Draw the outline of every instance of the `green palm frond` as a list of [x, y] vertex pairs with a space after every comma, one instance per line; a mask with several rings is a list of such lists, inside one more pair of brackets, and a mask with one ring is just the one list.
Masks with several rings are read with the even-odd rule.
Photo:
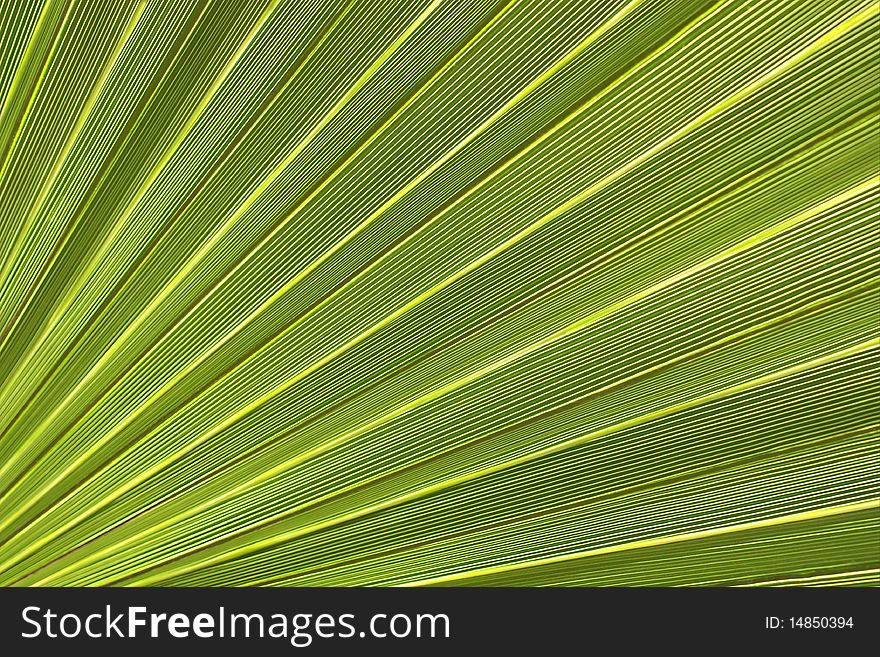
[[0, 13], [0, 583], [7, 585], [876, 585], [880, 568], [880, 510], [876, 379], [878, 364], [878, 4], [872, 0], [634, 0], [236, 1], [5, 0]]

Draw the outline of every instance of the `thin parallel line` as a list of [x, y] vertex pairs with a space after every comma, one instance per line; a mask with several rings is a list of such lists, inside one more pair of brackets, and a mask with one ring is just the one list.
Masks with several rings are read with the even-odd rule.
[[[302, 207], [339, 173], [345, 166], [374, 140], [385, 127], [389, 124], [407, 107], [418, 98], [420, 94], [496, 21], [518, 0], [511, 0], [498, 14], [449, 60], [434, 73], [429, 80], [425, 83], [354, 152], [341, 164], [306, 198], [298, 204], [298, 208]], [[136, 320], [126, 330], [102, 356], [85, 377], [78, 382], [76, 387], [57, 405], [49, 416], [43, 420], [34, 433], [39, 434], [41, 429], [50, 423], [66, 406], [69, 401], [76, 398], [79, 392], [114, 354], [114, 347], [122, 345], [128, 335], [133, 334], [140, 325]], [[200, 296], [197, 302], [169, 328], [126, 369], [91, 407], [97, 405], [122, 381], [124, 376], [141, 360], [162, 344], [163, 339], [186, 320], [209, 297], [210, 293], [235, 273], [244, 261], [232, 268], [206, 293]], [[150, 399], [158, 397], [246, 327], [251, 319], [280, 297], [281, 293], [276, 293], [269, 301], [238, 325], [220, 341], [214, 344], [196, 360], [175, 375], [173, 379], [153, 394]], [[252, 249], [252, 253], [272, 236], [274, 231]], [[126, 417], [126, 422], [131, 422], [137, 416], [138, 412]], [[297, 275], [295, 281], [304, 278], [308, 270]], [[147, 400], [139, 408], [145, 409], [151, 401]], [[65, 431], [61, 438], [76, 426], [75, 424]], [[145, 320], [148, 314], [142, 314], [138, 319]], [[83, 421], [87, 413], [79, 418], [77, 422]]]
[[468, 473], [343, 515], [263, 540], [200, 562], [136, 580], [132, 585], [145, 586], [216, 563], [225, 561], [286, 542], [300, 536], [324, 529], [412, 501], [426, 497], [440, 491], [547, 456], [560, 452], [610, 434], [701, 405], [761, 386], [797, 373], [818, 367], [877, 347], [877, 340], [871, 340], [815, 359], [782, 369], [704, 396], [695, 398], [586, 434], [486, 468]]
[[[585, 397], [593, 397], [606, 389], [611, 389], [623, 385], [630, 380], [633, 380], [659, 369], [670, 366], [674, 363], [693, 355], [722, 346], [727, 343], [732, 342], [739, 338], [747, 337], [749, 334], [754, 332], [758, 329], [764, 328], [764, 324], [742, 332], [742, 335], [738, 334], [724, 338], [723, 339], [705, 347], [676, 358], [670, 361], [648, 369], [646, 371], [637, 373], [623, 380], [615, 382], [606, 386], [599, 390], [590, 393]], [[236, 492], [236, 488], [231, 491], [215, 498], [209, 503], [203, 504], [191, 510], [193, 512], [183, 517], [179, 515], [166, 520], [152, 527], [148, 530], [145, 530], [116, 544], [112, 548], [108, 548], [104, 551], [117, 549], [122, 545], [129, 543], [137, 539], [137, 537], [149, 532], [154, 532], [176, 523], [190, 515], [193, 515], [200, 510], [208, 508], [218, 502], [232, 496], [232, 494]], [[300, 508], [295, 510], [298, 511], [318, 503], [325, 501], [324, 499], [319, 499], [304, 505]], [[765, 323], [771, 326], [779, 321], [778, 319]], [[605, 430], [601, 430], [597, 432], [598, 436], [604, 435]], [[812, 306], [818, 305], [813, 303], [810, 308], [807, 309], [808, 312], [813, 310]], [[536, 452], [535, 455], [543, 455], [543, 450], [540, 452]], [[440, 482], [440, 487], [444, 489], [444, 482]], [[252, 526], [247, 529], [250, 530], [258, 528], [256, 527]], [[571, 403], [581, 402], [584, 400], [574, 400], [576, 401]], [[416, 463], [413, 467], [417, 467], [420, 463]], [[421, 490], [426, 490], [432, 487], [428, 487]], [[797, 312], [803, 312], [802, 308]], [[334, 496], [332, 495], [326, 497], [331, 498]], [[530, 457], [525, 460], [532, 460]], [[784, 320], [788, 316], [783, 316]], [[570, 402], [567, 406], [571, 406]], [[243, 487], [239, 485], [239, 489]], [[221, 541], [225, 540], [225, 536]], [[823, 304], [817, 304], [821, 306]], [[573, 439], [576, 441], [579, 439]], [[552, 451], [547, 453], [553, 453]]]
[[[208, 433], [216, 433], [233, 424], [257, 407], [280, 394], [310, 373], [362, 341], [398, 317], [520, 241], [557, 217], [618, 179], [667, 146], [756, 90], [762, 87], [778, 75], [850, 29], [867, 19], [865, 15], [858, 21], [852, 19], [846, 23], [847, 29], [833, 30], [790, 59], [735, 94], [714, 106], [694, 120], [619, 169], [589, 187], [499, 246], [486, 253], [429, 290], [415, 298], [355, 338], [299, 373], [280, 386], [244, 408], [214, 428]], [[872, 187], [873, 181], [869, 180], [863, 187]], [[870, 16], [875, 11], [862, 12]]]
[[[257, 451], [261, 451], [277, 443], [286, 436], [307, 426], [334, 412], [352, 400], [362, 396], [366, 391], [377, 387], [403, 372], [407, 371], [464, 338], [459, 337], [433, 348], [417, 359], [375, 380], [365, 389], [352, 394], [315, 414], [291, 428], [283, 434], [259, 444], [193, 481], [190, 485], [194, 486], [231, 469]], [[499, 321], [538, 298], [540, 298], [576, 278], [575, 274], [579, 274], [580, 270], [573, 274], [545, 287], [545, 289], [530, 296], [504, 313], [492, 317], [482, 323], [469, 333], [468, 336]], [[134, 516], [135, 517], [176, 496], [174, 492], [161, 498]], [[711, 199], [707, 206], [724, 198], [720, 193], [718, 198]], [[74, 488], [80, 487], [89, 477], [78, 481]], [[130, 446], [115, 454], [118, 459]], [[590, 269], [590, 265], [580, 269]], [[647, 233], [657, 232], [652, 230]]]
[[147, 5], [147, 0], [138, 0], [135, 9], [109, 57], [78, 116], [77, 120], [53, 165], [49, 175], [42, 185], [37, 198], [31, 206], [22, 228], [13, 245], [7, 260], [0, 273], [0, 288], [4, 284], [24, 243], [26, 234], [42, 209], [46, 199], [82, 130], [90, 117], [100, 95], [103, 91], [110, 75], [136, 27]]
[[[253, 26], [243, 41], [204, 94], [184, 124], [177, 132], [177, 137], [165, 150], [163, 156], [148, 174], [91, 257], [88, 263], [77, 270], [77, 278], [68, 288], [67, 294], [56, 305], [44, 328], [31, 349], [19, 362], [18, 367], [10, 373], [4, 390], [15, 385], [18, 380], [26, 374], [28, 364], [57, 325], [64, 317], [71, 304], [98, 267], [115, 239], [122, 230], [134, 211], [190, 133], [193, 126], [202, 117], [207, 106], [215, 97], [219, 90], [276, 7], [280, 0], [272, 0]], [[89, 370], [90, 375], [96, 370]]]
[[[310, 131], [275, 170], [261, 182], [244, 203], [236, 209], [233, 219], [227, 221], [221, 229], [215, 232], [209, 240], [201, 245], [199, 250], [195, 255], [188, 259], [186, 264], [139, 315], [137, 319], [127, 326], [123, 334], [114, 344], [118, 344], [129, 335], [136, 331], [153, 310], [187, 277], [192, 270], [206, 255], [227, 231], [229, 227], [251, 207], [271, 183], [278, 178], [286, 168], [315, 138], [320, 132], [343, 108], [348, 102], [435, 10], [443, 0], [433, 0], [406, 29], [371, 65], [334, 106]], [[39, 341], [32, 350], [32, 354], [36, 352], [40, 345]], [[5, 468], [0, 465], [0, 477], [4, 474]], [[29, 444], [24, 442], [16, 454]], [[39, 433], [40, 427], [34, 431]]]
[[302, 571], [294, 571], [281, 576], [248, 582], [248, 586], [268, 586], [281, 584], [286, 581], [329, 570], [399, 554], [435, 544], [478, 534], [491, 530], [506, 528], [604, 502], [608, 502], [717, 474], [733, 471], [744, 466], [751, 466], [789, 456], [818, 447], [828, 446], [851, 438], [868, 435], [880, 425], [870, 425], [841, 434], [782, 449], [734, 459], [722, 464], [702, 468], [636, 485], [631, 485], [618, 490], [547, 508], [540, 511], [523, 514], [501, 521], [486, 524], [437, 537], [433, 537], [414, 543], [387, 549], [379, 552], [321, 565]]
[[[68, 223], [59, 239], [54, 246], [48, 258], [43, 264], [40, 271], [4, 328], [0, 332], [0, 352], [4, 348], [18, 323], [24, 315], [67, 243], [75, 228], [82, 219], [115, 162], [143, 117], [145, 111], [152, 101], [158, 88], [164, 80], [192, 33], [196, 28], [212, 0], [199, 0], [195, 7], [201, 6], [201, 12], [193, 11], [188, 21], [188, 28], [176, 38], [170, 49], [174, 55], [166, 55], [162, 67], [161, 75], [153, 78], [152, 88], [138, 103], [132, 116], [123, 130], [124, 136], [118, 139], [112, 150], [113, 156], [105, 159], [96, 176], [90, 184], [86, 199], [80, 202], [72, 221]], [[8, 378], [4, 383], [4, 389], [8, 382]]]
[[[839, 303], [850, 297], [864, 295], [867, 290], [863, 289], [855, 293], [849, 292], [825, 299], [724, 338], [705, 346], [633, 374], [625, 378], [611, 383], [564, 404], [488, 434], [427, 457], [398, 470], [374, 478], [310, 501], [267, 520], [248, 526], [232, 535], [228, 534], [212, 542], [215, 544], [284, 520], [306, 509], [326, 503], [340, 496], [366, 488], [379, 481], [390, 478], [456, 452], [470, 448], [479, 443], [529, 425], [575, 407], [599, 396], [650, 375], [663, 371], [683, 362], [696, 358], [747, 338], [754, 334], [790, 321], [804, 315], [813, 314], [827, 306]], [[167, 519], [155, 527], [162, 528], [170, 526], [187, 517], [178, 515]], [[215, 502], [224, 500], [215, 497]], [[867, 286], [869, 290], [877, 285]], [[116, 543], [115, 548], [124, 543]], [[204, 549], [200, 546], [196, 551]]]
[[[361, 224], [351, 233], [338, 242], [304, 270], [295, 276], [293, 280], [284, 286], [280, 291], [276, 293], [256, 311], [237, 326], [236, 331], [229, 335], [224, 336], [224, 340], [217, 345], [213, 345], [215, 349], [219, 347], [234, 336], [240, 330], [244, 328], [251, 319], [260, 313], [277, 300], [285, 292], [295, 284], [300, 281], [338, 250], [346, 243], [384, 212], [395, 202], [401, 198], [419, 182], [430, 173], [431, 173], [456, 152], [462, 148], [491, 125], [504, 113], [518, 101], [525, 97], [526, 94], [538, 86], [535, 83], [548, 77], [548, 72], [558, 70], [570, 57], [571, 53], [568, 55], [528, 86], [485, 122], [476, 130], [469, 134], [467, 138], [461, 142], [451, 151], [421, 174], [393, 197]], [[140, 358], [144, 357], [159, 345], [166, 335], [189, 317], [214, 290], [237, 271], [257, 248], [267, 241], [285, 224], [288, 219], [296, 214], [303, 206], [308, 201], [341, 170], [337, 168], [327, 180], [317, 189], [301, 202], [297, 206], [292, 213], [258, 244], [246, 254], [244, 261], [240, 261], [219, 280], [212, 285], [211, 289], [201, 296], [197, 303], [190, 308], [167, 332], [144, 353], [142, 354]], [[59, 413], [69, 399], [74, 398], [82, 385], [84, 385], [92, 374], [97, 372], [100, 367], [100, 363], [106, 361], [113, 353], [112, 345], [103, 356], [99, 362], [98, 366], [91, 369], [89, 375], [84, 380], [79, 382], [76, 389], [67, 395], [64, 401], [56, 407], [52, 415], [41, 423], [41, 427], [48, 423], [55, 414]], [[122, 343], [127, 336], [135, 331], [136, 329], [149, 314], [150, 307], [147, 307], [134, 322], [127, 327], [125, 332], [114, 342], [114, 346]], [[177, 378], [182, 377], [196, 366], [201, 361], [196, 361], [195, 365], [189, 365], [183, 372], [178, 374]], [[304, 316], [298, 319], [293, 326], [297, 325], [321, 305], [318, 306]], [[160, 394], [172, 384], [165, 384], [160, 390], [153, 394], [151, 398]], [[593, 41], [598, 37], [594, 32], [581, 46], [585, 43]], [[637, 0], [629, 4], [633, 5], [638, 4], [645, 0]], [[211, 352], [200, 357], [202, 361], [209, 356]], [[254, 353], [259, 353], [263, 347], [268, 346], [272, 341], [269, 342]], [[132, 421], [134, 416], [129, 416], [125, 419], [128, 422]], [[101, 399], [111, 392], [112, 388], [105, 392]], [[163, 291], [167, 292], [169, 286], [166, 286]], [[624, 14], [624, 10], [621, 10], [621, 19]], [[151, 305], [157, 305], [155, 299]], [[118, 378], [114, 385], [118, 384], [120, 380]], [[149, 401], [140, 407], [144, 408]], [[291, 330], [292, 326], [285, 330], [287, 331]], [[347, 160], [340, 166], [347, 164]], [[192, 258], [188, 264], [192, 265]], [[421, 93], [423, 88], [416, 93]], [[597, 32], [602, 31], [601, 27]], [[137, 363], [132, 363], [132, 367], [136, 364]], [[384, 124], [380, 129], [385, 127]], [[411, 99], [415, 100], [415, 96]]]
[[880, 508], [880, 499], [865, 501], [818, 509], [782, 516], [704, 530], [642, 540], [558, 556], [478, 569], [410, 582], [400, 585], [404, 587], [422, 586], [454, 581], [559, 563], [578, 559], [639, 549], [655, 547], [755, 529], [770, 527], [802, 521], [825, 518], [870, 509]]
[[[233, 423], [250, 412], [253, 408], [278, 395], [312, 372], [365, 339], [398, 317], [425, 300], [429, 298], [469, 272], [493, 257], [537, 229], [542, 225], [567, 209], [565, 206], [570, 204], [575, 199], [571, 199], [569, 203], [561, 206], [537, 222], [521, 233], [515, 236], [497, 248], [484, 255], [483, 257], [471, 263], [465, 268], [457, 272], [429, 290], [411, 301], [369, 329], [333, 352], [313, 364], [290, 379], [284, 384], [275, 389], [270, 393], [259, 400], [249, 405], [234, 415], [227, 423]], [[657, 53], [661, 53], [670, 47], [674, 41], [691, 28], [699, 23], [714, 12], [717, 7], [721, 6], [725, 2], [718, 2], [709, 12], [690, 22], [684, 30], [676, 35], [672, 41], [665, 44]], [[187, 451], [189, 451], [226, 427], [226, 423], [217, 426], [208, 433], [199, 438], [196, 442], [190, 445]], [[564, 61], [570, 57], [573, 53], [569, 53], [566, 57], [545, 73], [544, 76], [549, 76], [549, 72], [554, 69], [559, 68]], [[600, 183], [606, 181], [608, 185], [614, 180], [613, 175], [603, 179]], [[615, 84], [608, 88], [612, 88], [623, 79], [632, 71], [617, 80]], [[590, 100], [586, 107], [601, 96], [601, 94]], [[160, 425], [150, 432], [151, 435], [163, 425]], [[537, 79], [530, 86], [537, 86]], [[591, 187], [588, 192], [598, 191]], [[128, 416], [125, 421], [130, 421], [132, 416]], [[208, 389], [214, 386], [220, 381], [213, 383]], [[395, 202], [395, 197], [388, 202], [390, 203]], [[163, 424], [171, 419], [167, 417]], [[323, 303], [314, 309], [320, 308], [324, 304]], [[645, 62], [635, 68], [640, 68]], [[272, 340], [278, 340], [281, 335]], [[514, 103], [512, 99], [508, 104]], [[579, 108], [579, 112], [585, 108]], [[509, 162], [504, 165], [506, 166], [511, 163]], [[202, 391], [200, 395], [207, 391]], [[0, 524], [0, 529], [4, 526]], [[583, 42], [579, 47], [583, 46]], [[312, 312], [309, 312], [306, 317]]]
[[[57, 48], [62, 39], [65, 27], [71, 15], [73, 7], [73, 1], [69, 0], [61, 20], [55, 27], [51, 45], [48, 49], [44, 59], [38, 76], [30, 90], [28, 100], [17, 119], [17, 126], [6, 147], [2, 165], [0, 165], [0, 190], [6, 182], [6, 174], [20, 136], [28, 119]], [[12, 250], [3, 258], [5, 265], [11, 266], [15, 257], [14, 250]], [[23, 234], [26, 226], [22, 225], [16, 232], [17, 236], [12, 245], [13, 249]], [[4, 277], [0, 274], [0, 301], [6, 302], [3, 286]], [[4, 333], [0, 330], [0, 350], [5, 343]], [[37, 23], [43, 20], [42, 13]], [[8, 98], [12, 97], [12, 89]], [[51, 3], [47, 2], [44, 9]], [[24, 63], [26, 56], [22, 61]]]
[[184, 141], [197, 121], [202, 117], [207, 106], [215, 97], [220, 88], [281, 0], [272, 0], [253, 26], [242, 42], [190, 114], [188, 119], [178, 131], [175, 140], [166, 148], [163, 156], [151, 170], [103, 240], [86, 265], [77, 270], [77, 279], [56, 308], [32, 351], [25, 357], [21, 366], [14, 374], [22, 372], [29, 361], [38, 350], [46, 335], [50, 334], [56, 325], [60, 321], [88, 278], [94, 273], [113, 241], [138, 205]]
[[[73, 4], [72, 0], [68, 0], [62, 19], [56, 26], [51, 36], [52, 40], [41, 65], [39, 74], [28, 92], [28, 100], [15, 121], [16, 128], [10, 137], [9, 143], [5, 145], [2, 165], [0, 165], [0, 181], [3, 181], [11, 156], [35, 99], [55, 51], [62, 35], [64, 26], [69, 18]], [[31, 46], [36, 47], [37, 41], [37, 35], [41, 32], [44, 19], [47, 19], [49, 6], [54, 3], [49, 0], [44, 5], [24, 53], [6, 100], [11, 103], [12, 99], [16, 96], [17, 84], [22, 79], [17, 76], [20, 72], [23, 77], [27, 69], [23, 65], [28, 59]], [[9, 107], [4, 104], [3, 112]]]
[[[188, 510], [187, 515], [154, 527], [152, 531], [187, 517], [252, 487], [290, 468], [325, 452], [392, 419], [498, 369], [526, 355], [566, 337], [605, 317], [709, 267], [750, 248], [825, 211], [841, 204], [878, 184], [873, 178], [847, 191], [772, 226], [668, 278], [595, 312], [538, 342], [528, 346], [395, 409], [381, 417], [298, 455], [229, 490], [225, 493]], [[14, 558], [14, 562], [24, 558], [68, 529], [165, 467], [163, 461], [151, 468], [140, 473], [68, 522], [45, 534]], [[11, 521], [11, 516], [0, 522], [0, 529], [5, 528]], [[0, 564], [0, 571], [6, 569], [10, 563]], [[126, 540], [136, 540], [137, 535]]]
[[764, 580], [738, 585], [740, 587], [752, 587], [772, 585], [803, 585], [812, 582], [820, 582], [833, 578], [841, 578], [855, 576], [861, 576], [878, 575], [878, 581], [880, 581], [880, 568], [874, 568], [865, 570], [841, 572], [832, 572], [819, 575], [778, 579], [770, 580]]
[[[420, 14], [420, 15], [373, 64], [362, 76], [359, 80], [337, 104], [333, 110], [325, 116], [321, 123], [312, 130], [312, 137], [341, 110], [344, 105], [366, 82], [372, 74], [376, 72], [430, 15], [439, 4], [441, 0], [436, 0]], [[106, 435], [104, 439], [93, 445], [91, 449], [63, 470], [47, 488], [62, 480], [66, 474], [76, 468], [80, 463], [84, 462], [97, 447], [108, 439]], [[414, 100], [446, 67], [489, 27], [488, 24], [476, 35], [449, 61], [422, 86], [410, 100]], [[0, 529], [7, 527], [9, 523], [26, 511], [37, 502], [39, 498], [34, 497], [24, 504], [19, 506], [14, 513], [0, 521]], [[36, 463], [32, 463], [30, 467], [9, 486], [0, 497], [1, 504], [23, 479], [24, 474], [34, 468]], [[295, 153], [301, 152], [309, 142], [305, 140], [299, 144]], [[26, 441], [15, 454], [17, 454], [28, 445]], [[0, 475], [4, 473], [4, 468], [0, 466]], [[383, 129], [390, 119], [378, 129]], [[505, 6], [504, 10], [510, 7], [513, 2]], [[54, 508], [57, 500], [49, 509]], [[292, 160], [293, 156], [289, 156], [288, 161]], [[501, 13], [494, 18], [500, 18]], [[34, 432], [39, 434], [39, 428]], [[12, 462], [10, 458], [6, 465]]]
[[335, 15], [332, 21], [325, 25], [305, 49], [306, 55], [300, 58], [290, 67], [293, 71], [282, 85], [270, 93], [270, 98], [262, 103], [255, 116], [250, 119], [241, 133], [227, 148], [218, 160], [201, 180], [164, 228], [151, 241], [143, 253], [107, 296], [96, 312], [97, 316], [91, 324], [84, 327], [67, 348], [59, 361], [53, 366], [0, 435], [0, 440], [10, 432], [41, 391], [54, 377], [61, 367], [75, 350], [75, 346], [86, 337], [97, 324], [113, 300], [121, 291], [128, 280], [134, 276], [172, 226], [186, 211], [216, 174], [221, 167], [244, 141], [261, 118], [265, 115], [311, 57], [326, 37], [338, 24], [352, 6], [349, 2], [344, 11]]
[[[676, 357], [606, 385], [561, 405], [529, 417], [493, 432], [429, 455], [404, 467], [330, 493], [266, 519], [237, 530], [212, 541], [212, 545], [267, 527], [290, 518], [307, 509], [324, 505], [340, 497], [366, 489], [379, 482], [390, 479], [456, 453], [472, 448], [476, 445], [531, 425], [577, 407], [600, 396], [704, 355], [741, 341], [753, 335], [784, 324], [803, 316], [812, 314], [830, 305], [835, 305], [852, 297], [864, 295], [867, 291], [863, 289], [855, 293], [851, 292], [838, 295], [800, 309]], [[175, 524], [181, 518], [173, 517], [168, 524]]]
[[[570, 53], [564, 58], [550, 69], [543, 74], [530, 85], [525, 89], [529, 89], [537, 86], [536, 83], [538, 80], [542, 80], [544, 78], [549, 77], [550, 71], [554, 71], [561, 67], [563, 63], [568, 61], [571, 57], [572, 53]], [[507, 107], [513, 103], [513, 99], [504, 108], [497, 113], [493, 117], [493, 118], [489, 120], [492, 121], [499, 116], [502, 111]], [[0, 500], [1, 501], [7, 496], [11, 489], [12, 488], [7, 488], [2, 497]], [[595, 33], [589, 38], [585, 41], [592, 41], [596, 39]], [[636, 0], [632, 3], [629, 4], [633, 5], [638, 4], [644, 1], [645, 0]], [[485, 127], [490, 123], [488, 122], [482, 125], [480, 129], [480, 130], [485, 129]], [[134, 418], [132, 416], [128, 416], [125, 421], [130, 421]], [[575, 50], [582, 49], [582, 46], [585, 47], [583, 41], [578, 48], [578, 49]], [[517, 96], [523, 96], [524, 98], [523, 92], [519, 92], [521, 93]], [[1, 529], [6, 524], [2, 524], [0, 526]], [[378, 211], [376, 215], [375, 213], [373, 217], [378, 216]], [[2, 468], [0, 468], [0, 474], [2, 474]], [[469, 138], [471, 138], [474, 134], [473, 132]], [[46, 421], [45, 420], [41, 425], [41, 427], [43, 423], [44, 425]], [[18, 481], [22, 480], [19, 476]], [[212, 386], [213, 388], [213, 385], [216, 385], [216, 381]], [[68, 429], [67, 431], [71, 430], [72, 429]], [[722, 3], [724, 2], [720, 3], [718, 4], [724, 4]], [[105, 397], [106, 395], [108, 393], [105, 393]], [[380, 209], [380, 211], [382, 210], [384, 209]], [[366, 220], [369, 221], [369, 220], [370, 219]], [[144, 406], [140, 407], [143, 408], [143, 407]], [[125, 424], [121, 425], [124, 426], [124, 425]], [[18, 450], [21, 451], [21, 449]], [[601, 27], [600, 30], [602, 29]], [[131, 328], [130, 326], [129, 329]], [[80, 420], [82, 419], [81, 417]]]
[[819, 214], [843, 203], [876, 186], [877, 182], [873, 178], [839, 195], [763, 231], [697, 264], [587, 316], [561, 330], [453, 381], [396, 409], [339, 437], [324, 443], [262, 473], [257, 477], [228, 492], [229, 495], [262, 482], [290, 468], [327, 451], [416, 408], [441, 397], [534, 352], [547, 347], [591, 325], [600, 320], [699, 272], [721, 262]]
[[[13, 455], [9, 457], [4, 464], [0, 465], [0, 476], [4, 475], [5, 473], [12, 464], [17, 457], [24, 451], [26, 451], [30, 441], [24, 441], [18, 448]], [[20, 409], [13, 421], [6, 429], [3, 435], [6, 435], [12, 428], [15, 422], [19, 420], [23, 413], [24, 412]], [[11, 491], [11, 487], [7, 487], [0, 498], [0, 500], [5, 499], [6, 495]], [[32, 465], [19, 475], [19, 480], [27, 472], [32, 468], [34, 464], [30, 464]], [[346, 12], [342, 12], [334, 23], [334, 27], [342, 17]], [[35, 431], [37, 434], [40, 431], [45, 423], [45, 420]], [[24, 366], [27, 363], [21, 363], [18, 368], [17, 368], [19, 372], [24, 372], [20, 368]], [[60, 412], [61, 406], [59, 405], [55, 407], [55, 412]], [[195, 27], [195, 23], [187, 34], [187, 38]], [[34, 346], [32, 352], [38, 349], [39, 343]], [[329, 34], [329, 31], [323, 35], [322, 40]], [[145, 108], [148, 105], [150, 101], [148, 100], [144, 105]], [[309, 53], [309, 57], [314, 53], [314, 49]], [[175, 58], [179, 52], [180, 48], [178, 48], [176, 53]], [[300, 66], [304, 65], [306, 60], [304, 60]], [[166, 68], [165, 75], [168, 72], [168, 68]], [[351, 5], [347, 5], [347, 9], [351, 7]], [[9, 383], [6, 383], [5, 386], [9, 386]], [[316, 44], [315, 47], [316, 49], [319, 44]], [[158, 88], [159, 84], [157, 84], [156, 89]], [[69, 395], [65, 400], [69, 399]], [[152, 92], [155, 93], [155, 88]], [[208, 8], [206, 4], [205, 9]], [[29, 401], [33, 401], [33, 397], [32, 399]], [[171, 64], [169, 64], [170, 69]], [[0, 348], [2, 348], [1, 344]], [[163, 78], [164, 80], [164, 73]], [[152, 99], [152, 93], [151, 96]]]
[[[567, 403], [503, 428], [497, 431], [429, 456], [406, 466], [307, 502], [265, 521], [247, 527], [233, 535], [227, 534], [211, 543], [215, 544], [285, 520], [313, 507], [324, 505], [338, 498], [370, 487], [381, 481], [390, 479], [456, 452], [471, 448], [480, 442], [505, 434], [579, 405], [600, 395], [681, 363], [747, 338], [754, 334], [790, 321], [804, 315], [812, 314], [830, 305], [835, 305], [858, 294], [850, 292], [833, 296], [720, 340], [642, 371], [593, 391]], [[103, 535], [103, 533], [69, 551], [70, 554]], [[169, 526], [180, 519], [175, 517], [165, 521]], [[88, 558], [77, 562], [77, 567], [89, 562]], [[133, 516], [124, 522], [129, 522], [138, 516]], [[116, 543], [113, 548], [118, 548], [121, 543]], [[122, 525], [115, 525], [113, 531]], [[863, 289], [859, 294], [865, 294]], [[197, 551], [205, 548], [201, 546]]]

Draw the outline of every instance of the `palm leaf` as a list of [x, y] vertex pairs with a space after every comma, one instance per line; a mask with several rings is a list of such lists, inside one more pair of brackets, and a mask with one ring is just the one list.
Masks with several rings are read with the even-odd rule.
[[873, 1], [613, 0], [221, 2], [5, 1], [2, 13], [0, 160], [0, 582], [7, 585], [844, 585], [877, 583], [880, 570], [877, 412], [878, 6]]

